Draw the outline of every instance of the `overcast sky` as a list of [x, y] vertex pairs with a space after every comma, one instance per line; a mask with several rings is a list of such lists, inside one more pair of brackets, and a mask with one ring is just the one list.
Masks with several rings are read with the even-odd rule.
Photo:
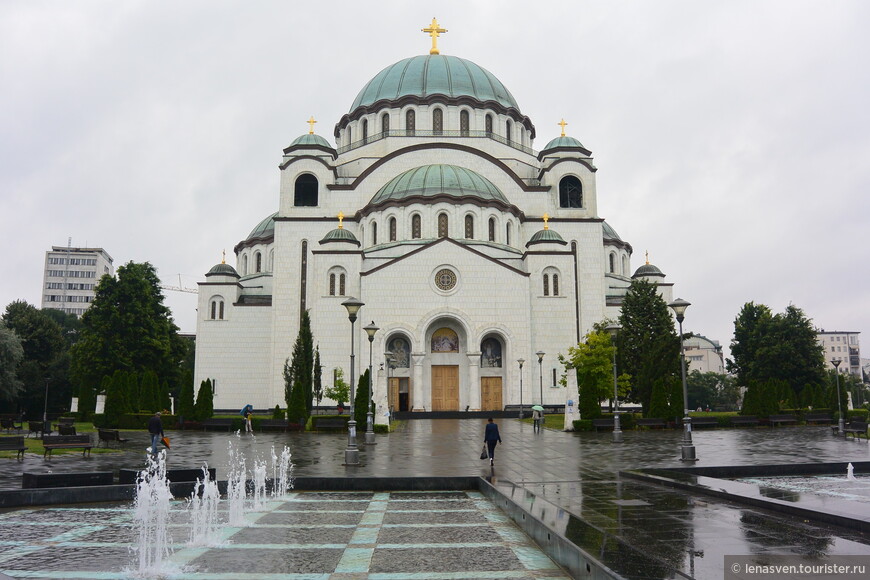
[[[315, 131], [333, 142], [333, 128], [365, 83], [381, 69], [403, 58], [428, 52], [431, 40], [420, 31], [435, 16], [450, 31], [438, 42], [443, 53], [470, 59], [497, 75], [536, 126], [538, 150], [559, 133], [558, 120], [593, 153], [597, 167], [598, 211], [634, 249], [632, 270], [644, 264], [644, 251], [675, 286], [675, 294], [691, 302], [684, 327], [729, 345], [735, 316], [746, 301], [765, 303], [777, 312], [794, 303], [824, 329], [870, 332], [870, 201], [870, 1], [551, 1], [332, 2], [7, 1], [0, 2], [0, 238], [7, 256], [0, 288], [0, 309], [17, 298], [41, 305], [44, 254], [52, 245], [103, 246], [119, 266], [129, 261], [151, 261], [166, 284], [192, 286], [228, 252], [262, 219], [277, 210], [280, 151], [306, 130], [309, 115], [319, 120]], [[167, 300], [182, 331], [195, 332], [195, 294], [167, 292]]]

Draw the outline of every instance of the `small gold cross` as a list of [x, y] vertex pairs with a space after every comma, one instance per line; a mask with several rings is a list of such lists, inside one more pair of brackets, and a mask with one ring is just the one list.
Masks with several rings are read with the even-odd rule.
[[542, 218], [544, 222], [544, 230], [548, 230], [548, 222], [550, 218], [550, 216], [546, 213], [544, 213], [542, 217]]
[[344, 216], [343, 212], [340, 211], [337, 216], [339, 221], [338, 229], [343, 229], [343, 225], [342, 223]]
[[225, 254], [226, 256], [225, 248], [222, 252], [222, 262], [220, 263], [224, 264], [226, 263], [225, 260]]
[[565, 137], [566, 135], [565, 131], [565, 127], [569, 123], [566, 123], [563, 118], [560, 123], [557, 123], [557, 125], [561, 126], [561, 137]]
[[314, 134], [314, 125], [317, 121], [314, 120], [313, 116], [311, 116], [309, 120], [307, 122], [310, 126], [309, 130], [309, 134]]
[[420, 29], [424, 32], [427, 33], [431, 36], [432, 40], [432, 47], [430, 51], [430, 55], [435, 55], [440, 54], [437, 45], [437, 39], [440, 34], [448, 32], [446, 29], [440, 28], [435, 17], [434, 16], [431, 23], [428, 28]]

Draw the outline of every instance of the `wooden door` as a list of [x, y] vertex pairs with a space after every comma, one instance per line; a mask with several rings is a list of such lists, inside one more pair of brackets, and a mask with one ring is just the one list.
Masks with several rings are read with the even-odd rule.
[[486, 411], [501, 411], [503, 407], [502, 398], [502, 377], [481, 377], [481, 410]]
[[388, 399], [388, 403], [390, 411], [400, 411], [399, 402], [399, 377], [391, 377], [389, 380]]
[[432, 365], [432, 411], [455, 411], [459, 410], [459, 367], [454, 365]]

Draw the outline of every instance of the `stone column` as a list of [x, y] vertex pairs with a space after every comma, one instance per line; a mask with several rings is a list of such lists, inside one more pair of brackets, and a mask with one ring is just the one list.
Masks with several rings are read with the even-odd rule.
[[413, 375], [411, 388], [412, 390], [412, 411], [425, 411], [425, 402], [423, 388], [423, 369], [425, 357], [425, 353], [411, 353], [411, 360], [413, 367]]
[[481, 411], [481, 394], [480, 375], [479, 371], [480, 367], [480, 352], [467, 352], [469, 362], [468, 371], [469, 388], [468, 391], [467, 403], [470, 411]]

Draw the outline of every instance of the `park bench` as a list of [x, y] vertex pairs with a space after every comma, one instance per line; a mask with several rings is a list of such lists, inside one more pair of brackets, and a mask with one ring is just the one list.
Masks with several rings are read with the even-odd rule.
[[830, 423], [832, 419], [831, 415], [827, 413], [808, 413], [804, 415], [804, 421], [808, 424]]
[[691, 424], [693, 428], [700, 427], [717, 427], [719, 423], [717, 417], [691, 417]]
[[258, 422], [259, 429], [262, 431], [271, 430], [277, 430], [286, 431], [288, 426], [288, 421], [281, 419], [263, 419]]
[[733, 416], [728, 419], [730, 423], [733, 427], [744, 426], [757, 426], [759, 423], [759, 419], [755, 416]]
[[320, 418], [314, 423], [316, 430], [331, 430], [336, 429], [343, 430], [347, 428], [347, 420], [343, 417], [331, 417], [327, 418]]
[[658, 418], [639, 418], [635, 420], [635, 424], [639, 427], [660, 428], [666, 428], [666, 423], [664, 419]]
[[83, 457], [87, 452], [88, 456], [93, 446], [89, 435], [73, 435], [69, 436], [59, 435], [47, 435], [42, 438], [43, 445], [45, 449], [44, 457], [51, 457], [51, 452], [56, 449], [73, 449], [81, 448], [83, 451]]
[[16, 424], [15, 420], [11, 418], [0, 418], [0, 427], [8, 432], [14, 430], [17, 432], [21, 432], [23, 427], [22, 423]]
[[598, 419], [592, 419], [592, 425], [595, 431], [597, 431], [600, 429], [614, 429], [614, 422], [613, 418], [600, 418]]
[[76, 435], [76, 428], [72, 425], [65, 425], [61, 424], [57, 426], [59, 435]]
[[797, 417], [794, 415], [771, 415], [768, 417], [768, 421], [771, 426], [776, 426], [784, 424], [797, 424]]
[[867, 422], [863, 421], [858, 421], [854, 420], [849, 423], [845, 425], [844, 432], [844, 438], [848, 437], [849, 434], [851, 434], [856, 438], [860, 435], [867, 436], [867, 430], [868, 426]]
[[17, 451], [17, 458], [23, 458], [25, 450], [24, 437], [22, 436], [17, 436], [15, 437], [0, 437], [0, 451], [10, 451], [14, 450]]
[[[45, 430], [46, 424], [41, 421], [28, 421], [28, 437], [33, 434], [45, 435]], [[51, 434], [50, 423], [49, 425], [48, 433]]]
[[107, 448], [112, 441], [117, 442], [119, 445], [127, 442], [128, 439], [120, 437], [120, 432], [115, 429], [104, 429], [100, 428], [102, 429], [98, 429], [98, 444], [103, 441], [106, 445]]
[[233, 419], [227, 418], [209, 418], [211, 419], [206, 419], [201, 422], [201, 426], [203, 430], [212, 429], [225, 429], [230, 432], [233, 423]]

